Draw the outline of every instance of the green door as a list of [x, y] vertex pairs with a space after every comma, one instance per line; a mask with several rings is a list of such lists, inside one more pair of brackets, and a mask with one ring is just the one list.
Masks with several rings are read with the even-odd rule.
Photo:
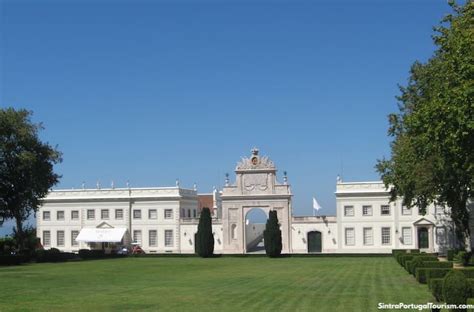
[[308, 244], [308, 252], [310, 253], [321, 252], [322, 250], [322, 239], [321, 232], [317, 231], [310, 231], [312, 232], [308, 232], [308, 240], [307, 238]]
[[418, 238], [419, 248], [421, 249], [425, 249], [429, 248], [429, 242], [428, 233], [428, 229], [426, 228], [419, 228], [418, 231]]

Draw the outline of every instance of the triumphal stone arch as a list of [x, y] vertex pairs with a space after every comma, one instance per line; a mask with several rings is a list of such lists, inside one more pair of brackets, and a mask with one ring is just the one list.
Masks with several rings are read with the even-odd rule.
[[285, 175], [283, 183], [278, 183], [276, 176], [277, 169], [272, 161], [266, 156], [260, 157], [258, 149], [254, 148], [250, 157], [243, 157], [235, 169], [236, 176], [236, 180], [234, 184], [230, 183], [228, 176], [222, 192], [222, 214], [224, 238], [224, 253], [246, 253], [246, 249], [245, 218], [247, 212], [254, 208], [262, 209], [267, 215], [270, 210], [277, 211], [278, 220], [281, 226], [282, 236], [282, 253], [291, 253], [291, 202], [292, 194]]

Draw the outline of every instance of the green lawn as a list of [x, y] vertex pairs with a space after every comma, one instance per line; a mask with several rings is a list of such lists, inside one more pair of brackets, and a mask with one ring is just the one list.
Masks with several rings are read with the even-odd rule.
[[132, 258], [73, 262], [54, 264], [35, 264], [0, 268], [0, 311], [16, 311], [39, 310], [58, 311], [135, 310], [203, 311], [207, 310], [228, 311], [377, 311], [377, 302], [394, 303], [419, 303], [434, 302], [427, 286], [419, 284], [390, 257], [357, 257], [335, 258], [331, 257], [270, 259], [262, 257], [237, 258], [227, 257], [209, 259], [177, 258]]

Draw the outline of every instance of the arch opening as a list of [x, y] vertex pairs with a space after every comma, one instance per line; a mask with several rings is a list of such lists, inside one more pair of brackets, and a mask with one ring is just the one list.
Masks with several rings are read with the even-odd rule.
[[263, 237], [263, 233], [268, 216], [266, 211], [261, 208], [253, 208], [247, 212], [245, 216], [245, 239], [246, 249], [245, 249], [247, 253], [264, 253], [265, 251]]

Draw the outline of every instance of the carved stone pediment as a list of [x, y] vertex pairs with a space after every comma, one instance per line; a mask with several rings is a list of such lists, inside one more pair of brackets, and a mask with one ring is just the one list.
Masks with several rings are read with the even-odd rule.
[[249, 157], [242, 157], [241, 160], [237, 165], [236, 170], [245, 170], [260, 169], [275, 170], [275, 166], [273, 162], [268, 158], [270, 157], [264, 156], [260, 157], [258, 154], [258, 149], [254, 148], [252, 151], [252, 155]]

